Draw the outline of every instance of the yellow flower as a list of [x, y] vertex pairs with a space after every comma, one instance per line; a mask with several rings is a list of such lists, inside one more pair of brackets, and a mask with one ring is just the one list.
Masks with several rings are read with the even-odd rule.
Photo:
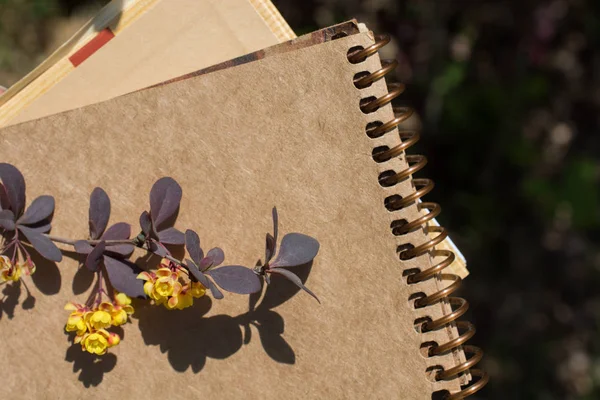
[[116, 310], [118, 309], [116, 309], [111, 312], [112, 321], [112, 325], [115, 326], [119, 326], [125, 324], [128, 320], [128, 316], [126, 312], [122, 309]]
[[68, 318], [67, 323], [65, 329], [68, 332], [77, 332], [77, 335], [82, 335], [86, 332], [87, 328], [83, 315], [81, 315], [77, 312], [73, 312]]
[[100, 330], [85, 334], [80, 340], [82, 347], [82, 349], [92, 354], [101, 355], [105, 354], [110, 346], [109, 341], [110, 334], [105, 330], [100, 328]]
[[[102, 310], [98, 310], [86, 315], [86, 322], [94, 329], [98, 330], [107, 328], [111, 326], [112, 319], [110, 313], [106, 311]], [[108, 304], [107, 302], [103, 304]]]
[[28, 276], [32, 275], [34, 274], [36, 270], [36, 266], [35, 265], [31, 260], [32, 259], [27, 259], [27, 260], [20, 264], [20, 268], [23, 273]]
[[173, 309], [175, 308], [180, 310], [190, 306], [193, 304], [193, 298], [191, 292], [188, 290], [183, 288], [181, 284], [177, 283], [172, 297], [168, 301], [165, 305], [168, 309]]
[[191, 287], [190, 291], [193, 297], [195, 298], [199, 298], [205, 295], [206, 291], [206, 288], [199, 282], [191, 282]]
[[204, 296], [206, 292], [206, 288], [198, 282], [190, 282], [188, 276], [178, 269], [169, 260], [163, 259], [159, 269], [154, 272], [142, 272], [136, 278], [147, 281], [144, 284], [144, 291], [157, 305], [164, 304], [167, 309], [183, 309], [193, 305], [193, 299]]
[[116, 304], [123, 307], [128, 306], [131, 304], [131, 298], [125, 294], [123, 293], [119, 293], [115, 296], [115, 300]]
[[118, 334], [114, 333], [110, 332], [112, 333], [109, 333], [108, 342], [109, 347], [113, 347], [119, 344], [120, 342], [120, 337]]
[[0, 256], [0, 281], [18, 281], [21, 275], [21, 268], [19, 265], [13, 264], [8, 257], [4, 256]]
[[10, 260], [7, 256], [1, 255], [0, 258], [0, 270], [3, 270], [8, 269], [12, 266], [12, 262]]
[[81, 343], [82, 349], [92, 354], [101, 355], [105, 354], [108, 348], [114, 347], [120, 343], [120, 338], [118, 334], [106, 331], [105, 329], [99, 329], [99, 330], [77, 336], [74, 341], [74, 343]]

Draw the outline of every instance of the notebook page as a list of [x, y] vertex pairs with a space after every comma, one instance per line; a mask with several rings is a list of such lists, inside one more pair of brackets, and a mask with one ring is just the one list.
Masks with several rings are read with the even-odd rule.
[[[123, 2], [123, 15], [118, 15], [108, 24], [109, 36], [82, 64], [75, 66], [68, 58], [64, 58], [43, 75], [9, 100], [0, 108], [0, 124], [14, 124], [101, 101], [139, 89], [245, 54], [264, 48], [294, 37], [287, 26], [269, 1], [225, 0], [165, 0]], [[91, 26], [91, 31], [98, 31], [107, 18], [101, 18]], [[106, 8], [117, 8], [119, 1], [115, 1]]]

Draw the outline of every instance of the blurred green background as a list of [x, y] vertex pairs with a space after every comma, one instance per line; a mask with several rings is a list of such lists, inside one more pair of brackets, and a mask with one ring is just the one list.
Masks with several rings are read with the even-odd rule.
[[[477, 324], [478, 332], [473, 341], [487, 352], [483, 364], [493, 379], [478, 398], [503, 399], [600, 399], [600, 210], [598, 206], [600, 195], [600, 1], [596, 0], [436, 0], [273, 0], [298, 35], [355, 17], [377, 32], [390, 34], [394, 41], [383, 51], [382, 58], [396, 57], [400, 63], [394, 78], [409, 85], [400, 103], [413, 105], [420, 113], [424, 124], [424, 136], [416, 151], [427, 155], [430, 163], [422, 174], [436, 179], [436, 190], [426, 198], [443, 204], [441, 220], [468, 259], [471, 273], [460, 293], [472, 303], [469, 318]], [[44, 0], [0, 0], [0, 84], [9, 86], [33, 68], [108, 1]]]

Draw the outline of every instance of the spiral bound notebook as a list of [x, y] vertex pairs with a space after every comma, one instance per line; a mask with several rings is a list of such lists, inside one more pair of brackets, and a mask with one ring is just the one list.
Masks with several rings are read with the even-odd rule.
[[[28, 180], [28, 198], [51, 192], [56, 198], [53, 234], [65, 237], [86, 237], [89, 193], [98, 185], [112, 195], [113, 220], [129, 221], [147, 201], [147, 193], [154, 180], [166, 175], [174, 177], [184, 189], [178, 225], [196, 229], [206, 245], [219, 243], [233, 264], [252, 265], [264, 250], [264, 237], [273, 205], [279, 210], [281, 229], [308, 233], [321, 243], [319, 255], [303, 278], [321, 300], [321, 306], [305, 293], [265, 293], [254, 313], [248, 313], [248, 299], [230, 296], [207, 307], [195, 307], [177, 312], [139, 305], [111, 362], [86, 363], [79, 349], [63, 351], [67, 344], [62, 307], [74, 297], [71, 285], [78, 263], [68, 259], [60, 264], [63, 286], [48, 286], [58, 267], [39, 264], [31, 291], [38, 300], [32, 309], [15, 311], [13, 319], [0, 319], [0, 337], [14, 339], [0, 350], [4, 390], [15, 398], [165, 398], [364, 399], [460, 399], [475, 392], [488, 382], [486, 374], [473, 368], [481, 358], [481, 350], [464, 343], [474, 335], [474, 326], [458, 320], [468, 308], [466, 300], [449, 296], [460, 284], [460, 277], [444, 271], [455, 257], [450, 250], [435, 248], [447, 237], [445, 229], [429, 224], [439, 213], [439, 205], [420, 199], [433, 188], [431, 180], [411, 177], [426, 164], [426, 158], [405, 152], [420, 136], [397, 128], [407, 116], [407, 110], [393, 110], [390, 102], [402, 93], [402, 86], [387, 86], [384, 77], [394, 64], [382, 63], [376, 53], [387, 41], [356, 29], [348, 31], [321, 31], [313, 41], [273, 51], [268, 49], [186, 77], [100, 103], [0, 130], [0, 159], [18, 166]], [[37, 376], [30, 384], [21, 385], [21, 377]], [[44, 352], [35, 346], [44, 332]]]

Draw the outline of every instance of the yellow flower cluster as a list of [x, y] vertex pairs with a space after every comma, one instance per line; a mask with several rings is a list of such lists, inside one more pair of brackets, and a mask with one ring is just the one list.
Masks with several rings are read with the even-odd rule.
[[144, 291], [157, 305], [164, 304], [167, 309], [183, 309], [193, 305], [193, 298], [199, 298], [205, 295], [206, 289], [201, 283], [190, 281], [188, 275], [182, 271], [182, 269], [167, 259], [163, 259], [158, 270], [149, 272], [143, 272], [139, 274], [137, 278], [146, 281], [144, 284]]
[[107, 302], [103, 302], [93, 309], [86, 306], [74, 303], [68, 303], [64, 309], [71, 311], [65, 328], [67, 332], [77, 332], [73, 343], [81, 343], [83, 351], [87, 351], [92, 354], [101, 355], [105, 354], [110, 347], [114, 347], [120, 343], [120, 338], [118, 334], [106, 331], [108, 327], [124, 325], [128, 320], [128, 316], [135, 312], [131, 304], [131, 299], [123, 293], [118, 293], [112, 303]]
[[35, 265], [30, 259], [20, 264], [14, 263], [6, 256], [2, 255], [0, 258], [0, 282], [13, 281], [15, 282], [19, 280], [23, 273], [26, 275], [32, 275], [35, 271]]

